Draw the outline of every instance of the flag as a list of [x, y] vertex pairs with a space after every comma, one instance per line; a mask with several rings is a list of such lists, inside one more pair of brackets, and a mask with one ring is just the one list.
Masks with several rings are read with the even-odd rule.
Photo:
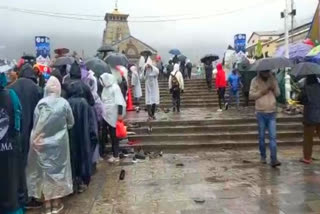
[[320, 2], [319, 2], [313, 19], [310, 30], [308, 35], [308, 39], [309, 38], [317, 44], [319, 44], [320, 40], [320, 31], [319, 27], [320, 23]]

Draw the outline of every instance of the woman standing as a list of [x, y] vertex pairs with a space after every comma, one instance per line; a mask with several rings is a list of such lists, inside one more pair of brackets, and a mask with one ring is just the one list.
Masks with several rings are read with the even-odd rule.
[[155, 117], [156, 105], [159, 105], [160, 101], [159, 89], [158, 82], [159, 69], [152, 64], [152, 61], [149, 57], [148, 59], [145, 66], [143, 70], [143, 78], [145, 81], [145, 95], [146, 103], [148, 111], [149, 119], [153, 119], [153, 120], [157, 119]]
[[74, 123], [74, 120], [71, 108], [68, 102], [64, 99], [60, 97], [61, 91], [61, 86], [59, 80], [52, 76], [48, 81], [45, 90], [44, 98], [40, 100], [35, 110], [34, 117], [34, 126], [31, 135], [30, 149], [27, 170], [27, 178], [28, 192], [29, 196], [38, 199], [44, 199], [44, 214], [55, 214], [59, 213], [63, 210], [64, 206], [61, 202], [60, 199], [72, 193], [73, 192], [72, 175], [70, 159], [70, 151], [69, 144], [68, 129], [71, 129]]

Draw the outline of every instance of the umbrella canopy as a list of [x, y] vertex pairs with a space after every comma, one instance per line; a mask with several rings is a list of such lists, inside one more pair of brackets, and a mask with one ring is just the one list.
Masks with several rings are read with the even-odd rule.
[[149, 50], [145, 50], [141, 52], [140, 55], [143, 56], [147, 56], [145, 57], [152, 56], [152, 52]]
[[111, 75], [111, 69], [109, 65], [102, 60], [98, 58], [94, 57], [95, 58], [91, 58], [85, 61], [85, 67], [86, 65], [87, 69], [91, 70], [96, 74], [94, 75], [98, 78], [104, 73], [110, 73]]
[[106, 45], [108, 44], [102, 46], [97, 50], [99, 53], [108, 52], [112, 52], [116, 50], [110, 45]]
[[204, 63], [207, 61], [213, 62], [214, 61], [218, 60], [219, 58], [219, 56], [214, 54], [209, 54], [205, 55], [202, 59], [201, 57], [201, 62]]
[[181, 55], [181, 51], [178, 49], [171, 49], [169, 52], [170, 54], [175, 55]]
[[[289, 47], [289, 59], [294, 60], [298, 60], [302, 59], [310, 52], [313, 47], [311, 45], [305, 44], [301, 42], [301, 43], [290, 44]], [[282, 46], [276, 52], [275, 56], [278, 57], [284, 57], [285, 55], [285, 48], [286, 47]]]
[[34, 55], [30, 54], [26, 54], [20, 58], [23, 58], [21, 59], [28, 60], [35, 60], [36, 58]]
[[53, 67], [57, 67], [66, 65], [70, 65], [74, 63], [75, 61], [76, 60], [72, 57], [63, 56], [58, 58], [57, 58], [53, 64]]
[[181, 54], [181, 55], [178, 56], [179, 61], [181, 62], [185, 62], [187, 58], [187, 57]]
[[118, 65], [121, 65], [125, 67], [128, 67], [129, 63], [129, 61], [125, 55], [124, 54], [116, 53], [112, 53], [106, 57], [105, 62], [110, 65], [110, 66], [114, 68]]
[[293, 67], [293, 63], [288, 59], [284, 57], [276, 57], [272, 58], [266, 58], [258, 60], [253, 64], [250, 70], [253, 71], [263, 71], [277, 69], [283, 69], [289, 67]]
[[312, 62], [320, 64], [320, 53], [314, 56], [306, 56], [305, 59], [306, 62]]
[[319, 54], [320, 54], [320, 45], [319, 45], [315, 47], [307, 54], [307, 57], [310, 57], [315, 56]]
[[302, 78], [309, 75], [315, 75], [320, 76], [320, 65], [319, 65], [315, 63], [307, 62], [303, 62], [305, 63], [300, 63], [295, 66], [291, 73], [291, 74], [297, 78]]
[[13, 67], [9, 65], [5, 64], [6, 65], [1, 65], [0, 68], [0, 73], [5, 73], [13, 69]]

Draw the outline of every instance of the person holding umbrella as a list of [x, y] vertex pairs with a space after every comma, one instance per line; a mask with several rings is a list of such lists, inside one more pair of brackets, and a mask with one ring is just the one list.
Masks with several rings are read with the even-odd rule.
[[205, 73], [207, 85], [209, 90], [212, 90], [212, 74], [213, 68], [212, 61], [208, 60], [206, 62], [205, 60], [204, 67]]
[[294, 76], [298, 79], [305, 78], [305, 84], [302, 89], [302, 93], [300, 97], [300, 101], [302, 105], [304, 105], [303, 121], [304, 127], [303, 157], [300, 161], [306, 164], [311, 164], [312, 162], [313, 138], [315, 130], [317, 134], [320, 138], [320, 99], [319, 95], [320, 93], [320, 84], [319, 80], [320, 72], [320, 65], [313, 63], [305, 62], [307, 63], [300, 63], [293, 69], [292, 74]]
[[270, 70], [260, 70], [257, 77], [252, 80], [249, 95], [250, 99], [255, 100], [255, 105], [256, 115], [258, 123], [259, 139], [259, 146], [261, 158], [261, 163], [267, 164], [266, 157], [265, 134], [265, 130], [268, 129], [270, 141], [271, 165], [272, 167], [276, 167], [281, 165], [277, 158], [277, 152], [276, 129], [276, 99], [280, 94], [280, 90], [276, 78], [272, 75]]
[[145, 81], [145, 99], [148, 111], [149, 119], [149, 120], [153, 120], [157, 119], [155, 117], [156, 105], [159, 105], [160, 101], [159, 88], [158, 82], [159, 70], [157, 67], [152, 64], [152, 60], [149, 57], [143, 70], [142, 77]]

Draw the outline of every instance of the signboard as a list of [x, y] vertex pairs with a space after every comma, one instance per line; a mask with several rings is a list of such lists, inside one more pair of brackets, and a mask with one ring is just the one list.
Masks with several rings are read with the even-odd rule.
[[240, 51], [244, 53], [246, 52], [246, 34], [236, 34], [234, 37], [234, 46], [236, 53], [239, 53]]
[[35, 41], [36, 53], [37, 63], [45, 65], [48, 65], [50, 61], [50, 38], [45, 36], [37, 36], [35, 37]]

